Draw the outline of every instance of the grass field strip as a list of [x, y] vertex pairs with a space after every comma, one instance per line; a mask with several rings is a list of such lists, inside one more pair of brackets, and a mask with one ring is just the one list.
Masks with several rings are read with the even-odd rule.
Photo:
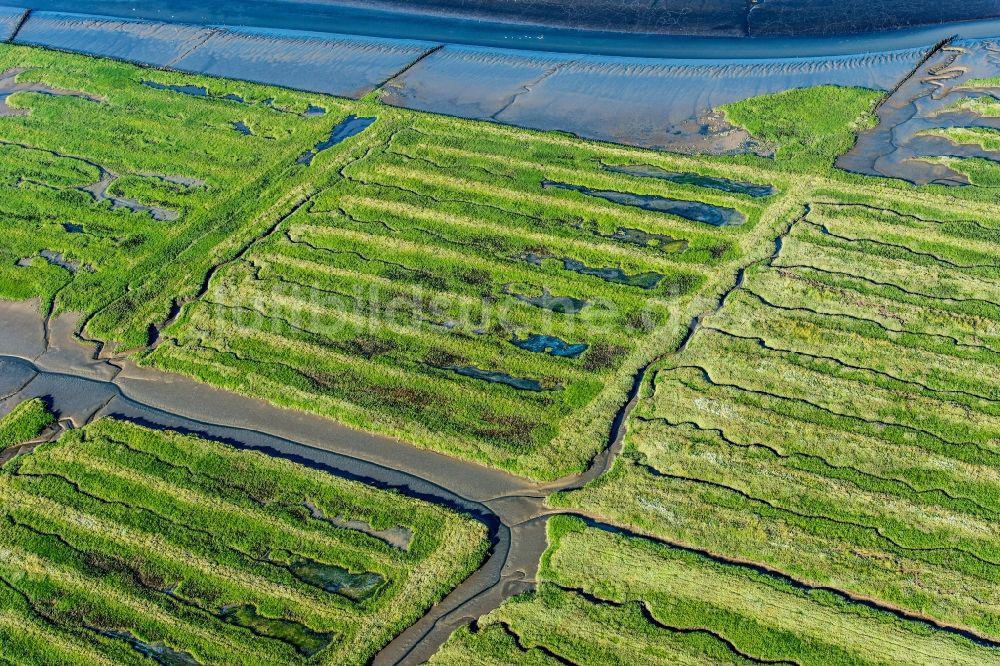
[[[812, 203], [807, 214], [787, 229], [773, 258], [752, 266], [718, 311], [706, 317], [683, 351], [665, 361], [652, 380], [653, 397], [639, 408], [618, 472], [636, 497], [631, 506], [614, 512], [616, 518], [655, 534], [773, 566], [846, 591], [877, 598], [995, 637], [1000, 599], [993, 590], [998, 573], [994, 460], [1000, 427], [1000, 399], [992, 370], [999, 360], [993, 341], [1000, 328], [995, 258], [994, 217], [967, 222], [944, 212], [939, 220], [871, 206]], [[610, 507], [599, 484], [568, 502], [606, 514]], [[711, 533], [701, 526], [710, 515]]]
[[[25, 663], [54, 658], [63, 663], [101, 663], [88, 655], [102, 654], [118, 663], [142, 663], [146, 657], [177, 663], [362, 663], [477, 566], [485, 549], [484, 528], [471, 519], [422, 502], [333, 477], [257, 453], [238, 451], [219, 444], [104, 418], [12, 461], [0, 471], [0, 494], [5, 498], [0, 530], [0, 599], [13, 614], [0, 627], [29, 623], [21, 637], [4, 645]], [[395, 547], [378, 534], [404, 526], [410, 536], [405, 548]]]
[[648, 663], [733, 664], [856, 664], [993, 663], [997, 643], [980, 642], [962, 633], [931, 629], [919, 620], [844, 598], [832, 592], [801, 585], [750, 565], [716, 559], [692, 549], [669, 545], [574, 517], [560, 516], [549, 519], [549, 548], [543, 559], [542, 582], [536, 593], [516, 597], [467, 628], [460, 629], [432, 661], [436, 664], [481, 663], [587, 664], [639, 660]]

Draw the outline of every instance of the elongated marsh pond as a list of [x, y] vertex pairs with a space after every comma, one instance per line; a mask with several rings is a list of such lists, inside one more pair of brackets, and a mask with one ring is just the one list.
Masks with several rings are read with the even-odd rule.
[[509, 292], [512, 297], [518, 300], [540, 308], [563, 314], [576, 314], [582, 311], [588, 304], [585, 300], [567, 296], [555, 296], [547, 289], [542, 288], [542, 295], [536, 296], [530, 296], [522, 294]]
[[337, 594], [353, 601], [358, 602], [368, 599], [381, 589], [386, 581], [384, 577], [378, 574], [368, 572], [355, 574], [340, 566], [322, 563], [308, 558], [302, 558], [288, 565], [289, 571], [299, 579], [308, 584], [319, 588], [329, 593]]
[[321, 142], [298, 158], [297, 163], [309, 166], [319, 153], [361, 133], [376, 121], [376, 117], [358, 117], [352, 114], [348, 116], [333, 128], [328, 139]]
[[553, 356], [568, 358], [578, 358], [589, 346], [583, 343], [571, 344], [556, 336], [536, 334], [532, 334], [522, 340], [516, 337], [511, 340], [511, 344], [521, 349], [537, 353], [546, 353]]
[[629, 274], [619, 267], [607, 267], [599, 268], [591, 267], [578, 260], [571, 258], [560, 258], [530, 253], [521, 254], [520, 259], [533, 265], [542, 266], [544, 261], [548, 259], [553, 259], [561, 262], [565, 270], [599, 278], [609, 282], [647, 289], [653, 289], [664, 279], [665, 275], [654, 272], [646, 272], [635, 274]]
[[202, 666], [190, 653], [173, 649], [160, 642], [146, 642], [138, 639], [128, 632], [92, 629], [105, 637], [125, 642], [136, 651], [163, 666]]
[[542, 182], [543, 189], [560, 189], [578, 192], [587, 196], [603, 199], [617, 204], [635, 207], [650, 211], [675, 215], [691, 221], [703, 223], [718, 227], [742, 225], [746, 220], [745, 216], [735, 209], [712, 205], [702, 202], [669, 198], [656, 195], [644, 195], [608, 190], [600, 190], [559, 182], [546, 180]]
[[520, 390], [538, 392], [561, 390], [561, 386], [549, 387], [534, 379], [515, 377], [503, 372], [488, 371], [472, 366], [446, 366], [445, 369], [460, 375], [492, 383], [502, 384]]
[[317, 632], [300, 623], [279, 618], [272, 618], [260, 614], [253, 604], [224, 607], [218, 615], [224, 622], [244, 627], [260, 636], [277, 640], [290, 644], [301, 654], [307, 657], [314, 655], [329, 645], [334, 640], [334, 634]]

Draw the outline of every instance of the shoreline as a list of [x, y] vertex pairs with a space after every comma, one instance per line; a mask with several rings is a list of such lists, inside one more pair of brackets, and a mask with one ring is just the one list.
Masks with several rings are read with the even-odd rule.
[[[697, 59], [689, 49], [680, 59], [564, 54], [536, 50], [471, 46], [420, 40], [213, 25], [205, 26], [32, 10], [24, 19], [22, 10], [0, 7], [0, 24], [17, 25], [8, 43], [101, 57], [184, 73], [232, 79], [352, 99], [373, 95], [388, 106], [544, 131], [563, 131], [585, 139], [681, 153], [717, 152], [713, 141], [729, 129], [712, 110], [750, 97], [821, 85], [891, 90], [939, 40], [920, 48], [884, 50], [857, 55], [726, 59], [724, 52], [713, 51], [713, 59]], [[1000, 20], [988, 32], [1000, 33]], [[756, 40], [741, 40], [740, 48]]]
[[144, 3], [141, 7], [115, 0], [72, 2], [68, 0], [40, 0], [24, 3], [31, 10], [85, 14], [171, 24], [218, 27], [227, 25], [262, 30], [280, 38], [285, 31], [303, 31], [322, 34], [432, 42], [441, 45], [472, 46], [518, 51], [537, 51], [575, 55], [681, 59], [704, 62], [760, 59], [765, 60], [852, 55], [928, 47], [946, 38], [973, 39], [1000, 36], [1000, 19], [964, 19], [950, 22], [906, 25], [890, 30], [799, 37], [777, 36], [728, 36], [578, 28], [508, 19], [502, 21], [431, 11], [425, 12], [315, 2], [245, 2], [232, 9], [210, 1], [181, 8], [165, 0]]

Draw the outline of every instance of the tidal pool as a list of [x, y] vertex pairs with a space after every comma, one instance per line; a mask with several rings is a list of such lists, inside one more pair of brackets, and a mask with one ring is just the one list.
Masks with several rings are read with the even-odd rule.
[[381, 589], [386, 581], [384, 577], [379, 574], [368, 572], [355, 574], [340, 566], [322, 563], [308, 558], [304, 558], [295, 561], [288, 565], [289, 571], [302, 581], [331, 593], [337, 594], [355, 602], [363, 601], [371, 597]]
[[[95, 272], [92, 266], [84, 266], [79, 262], [72, 261], [65, 258], [61, 252], [49, 250], [41, 250], [38, 255], [40, 257], [51, 265], [62, 268], [74, 274], [82, 270], [91, 273]], [[17, 261], [16, 265], [23, 268], [32, 266], [34, 262], [35, 257], [25, 257]]]
[[591, 221], [576, 223], [563, 223], [569, 227], [581, 231], [589, 232], [591, 235], [619, 243], [633, 245], [649, 249], [655, 249], [664, 254], [675, 254], [685, 251], [689, 245], [688, 241], [684, 239], [678, 239], [665, 234], [650, 233], [641, 229], [626, 227], [618, 227], [614, 233], [604, 233], [596, 222]]
[[578, 358], [589, 346], [583, 343], [571, 344], [556, 336], [532, 334], [524, 339], [520, 339], [515, 336], [510, 342], [518, 348], [537, 353], [546, 353], [553, 356], [568, 358]]
[[[38, 254], [50, 264], [56, 266], [64, 268], [72, 273], [76, 273], [81, 269], [82, 265], [78, 262], [76, 262], [65, 259], [62, 253], [49, 250], [43, 250]], [[87, 272], [93, 272], [92, 269]]]
[[576, 314], [589, 304], [584, 300], [566, 296], [553, 296], [548, 289], [543, 288], [541, 296], [530, 296], [508, 292], [513, 297], [518, 300], [540, 308], [563, 314]]
[[411, 529], [401, 526], [396, 526], [378, 530], [366, 521], [354, 519], [346, 519], [340, 516], [328, 516], [321, 509], [308, 500], [302, 504], [310, 513], [313, 518], [324, 521], [338, 528], [358, 531], [378, 539], [393, 547], [402, 550], [407, 550], [413, 538], [413, 533]]
[[562, 258], [526, 253], [521, 255], [520, 259], [534, 265], [541, 266], [546, 259], [556, 259], [562, 262], [565, 269], [577, 273], [597, 277], [606, 281], [646, 289], [653, 289], [664, 279], [665, 275], [654, 272], [647, 272], [631, 275], [626, 273], [623, 269], [616, 267], [596, 268], [590, 267], [578, 260], [570, 258]]
[[653, 165], [610, 165], [601, 163], [601, 167], [607, 171], [640, 177], [654, 178], [678, 184], [692, 185], [730, 193], [741, 194], [756, 198], [760, 198], [777, 194], [777, 189], [771, 185], [761, 185], [737, 181], [721, 177], [708, 176], [692, 172], [677, 172], [669, 171]]
[[157, 179], [167, 183], [189, 188], [202, 187], [207, 183], [202, 179], [186, 176], [172, 175], [150, 172], [140, 172], [135, 175], [143, 177]]
[[318, 632], [300, 623], [284, 619], [267, 617], [259, 614], [255, 606], [250, 604], [223, 607], [218, 615], [226, 622], [247, 628], [257, 635], [285, 642], [291, 645], [301, 654], [307, 657], [314, 655], [329, 645], [335, 634]]
[[668, 235], [650, 233], [639, 229], [619, 227], [614, 234], [603, 235], [603, 237], [620, 242], [648, 248], [655, 248], [664, 253], [677, 253], [682, 252], [688, 248], [688, 241], [683, 239], [676, 239]]
[[248, 102], [245, 99], [238, 95], [231, 93], [223, 95], [210, 95], [206, 87], [191, 85], [185, 85], [163, 84], [149, 80], [142, 80], [142, 84], [158, 90], [166, 90], [199, 97], [206, 97], [245, 104]]
[[208, 97], [208, 89], [202, 86], [188, 85], [179, 85], [163, 84], [149, 80], [141, 80], [142, 84], [155, 89], [177, 92], [184, 94], [203, 97]]
[[520, 390], [539, 392], [561, 390], [562, 386], [552, 387], [545, 387], [538, 380], [527, 378], [514, 377], [506, 373], [491, 371], [486, 371], [473, 366], [444, 366], [445, 369], [467, 377], [504, 385]]
[[718, 227], [742, 225], [745, 221], [745, 215], [734, 209], [695, 201], [675, 199], [654, 195], [643, 195], [605, 190], [597, 190], [577, 185], [545, 180], [541, 186], [546, 189], [561, 189], [575, 191], [585, 195], [606, 200], [618, 204], [640, 208], [648, 211], [672, 214], [691, 221], [703, 223]]
[[376, 117], [358, 117], [351, 114], [334, 127], [328, 139], [321, 142], [298, 158], [297, 164], [310, 165], [315, 157], [321, 152], [348, 139], [361, 133], [376, 121]]
[[163, 666], [202, 666], [190, 653], [171, 649], [161, 642], [148, 643], [140, 640], [128, 632], [92, 629], [105, 637], [126, 642], [136, 651]]

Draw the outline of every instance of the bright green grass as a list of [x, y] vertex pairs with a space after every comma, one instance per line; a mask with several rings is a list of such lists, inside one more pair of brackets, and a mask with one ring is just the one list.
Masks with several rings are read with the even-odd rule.
[[993, 664], [1000, 656], [969, 641], [850, 601], [828, 592], [804, 589], [746, 566], [719, 562], [686, 550], [592, 528], [575, 518], [556, 516], [549, 523], [550, 546], [543, 559], [542, 582], [536, 593], [511, 599], [498, 609], [478, 620], [474, 629], [460, 629], [432, 660], [432, 664], [557, 664], [556, 657], [578, 664], [751, 664], [762, 660], [803, 664]]
[[930, 161], [944, 163], [950, 168], [967, 176], [973, 185], [991, 189], [1000, 188], [1000, 165], [993, 161], [979, 158], [952, 158], [930, 158]]
[[1000, 76], [994, 76], [996, 77], [976, 78], [969, 79], [961, 84], [960, 88], [995, 88], [1000, 87]]
[[[872, 120], [875, 91], [824, 86], [761, 97], [725, 107], [727, 117], [776, 149], [776, 159], [683, 157], [387, 107], [370, 98], [354, 102], [20, 47], [0, 47], [0, 67], [31, 66], [21, 77], [88, 93], [104, 101], [17, 93], [9, 101], [30, 114], [1, 120], [0, 185], [9, 208], [8, 241], [0, 251], [0, 298], [41, 298], [45, 310], [82, 312], [82, 334], [133, 352], [139, 362], [476, 461], [542, 480], [583, 470], [602, 447], [637, 370], [677, 347], [692, 316], [711, 306], [741, 267], [767, 253], [774, 237], [815, 192], [835, 187], [844, 201], [894, 197], [901, 211], [943, 199], [940, 186], [920, 189], [836, 172], [831, 163]], [[722, 228], [543, 184], [550, 180], [600, 191], [673, 198], [738, 211], [746, 223]], [[646, 165], [776, 186], [778, 194], [758, 200], [705, 187], [610, 172], [601, 165]], [[109, 188], [113, 195], [177, 213], [172, 222], [94, 201], [83, 189], [99, 179], [98, 164], [120, 176]], [[348, 114], [378, 118], [366, 131], [318, 155], [308, 168], [295, 161]], [[574, 359], [520, 348], [514, 342], [546, 334], [588, 348]], [[206, 85], [212, 96], [200, 98], [143, 86], [142, 81]], [[973, 206], [988, 195], [969, 187], [946, 197]], [[308, 103], [328, 109], [324, 118], [300, 117]], [[199, 179], [204, 185], [170, 183], [155, 175]], [[243, 136], [231, 126], [236, 120], [251, 126], [255, 136]], [[77, 271], [66, 270], [50, 252], [59, 252]], [[246, 104], [221, 99], [230, 92], [246, 98]]]
[[[211, 265], [234, 252], [268, 224], [259, 215], [280, 200], [294, 196], [294, 184], [285, 178], [298, 155], [328, 132], [331, 120], [343, 114], [344, 102], [258, 86], [154, 71], [107, 61], [4, 45], [0, 51], [0, 70], [29, 66], [20, 81], [41, 80], [63, 89], [84, 90], [102, 102], [18, 92], [9, 99], [10, 105], [30, 111], [28, 115], [0, 118], [0, 186], [4, 188], [5, 242], [0, 250], [0, 296], [11, 298], [41, 297], [48, 304], [58, 295], [56, 310], [84, 312], [88, 334], [131, 346], [146, 344], [149, 324], [166, 318], [173, 300], [195, 292]], [[99, 166], [119, 176], [110, 187], [109, 194], [171, 211], [179, 219], [159, 222], [147, 214], [96, 201], [84, 188], [99, 182]], [[205, 85], [213, 92], [237, 94], [250, 101], [246, 104], [194, 97], [141, 85], [143, 81]], [[58, 252], [80, 267], [75, 275], [39, 257], [43, 250]], [[327, 117], [305, 118], [299, 115], [312, 101], [328, 109]], [[255, 136], [244, 137], [231, 126], [239, 120], [254, 128]], [[193, 178], [205, 184], [187, 185], [168, 182], [157, 176]], [[66, 224], [82, 226], [82, 233], [67, 232]], [[267, 97], [275, 98], [273, 108], [259, 103]]]
[[852, 147], [856, 133], [874, 126], [876, 121], [873, 111], [882, 94], [872, 90], [831, 86], [818, 86], [811, 88], [790, 90], [776, 94], [752, 98], [721, 107], [728, 121], [746, 129], [766, 146], [774, 149], [777, 159], [788, 162], [800, 171], [828, 170], [834, 158], [846, 152]]
[[965, 109], [986, 117], [995, 117], [1000, 116], [1000, 100], [988, 95], [982, 95], [971, 97], [961, 97], [951, 104], [949, 108], [958, 109]]
[[[551, 478], [582, 469], [605, 442], [610, 424], [636, 369], [676, 343], [685, 325], [674, 313], [719, 277], [720, 268], [741, 260], [743, 240], [770, 222], [769, 204], [781, 199], [757, 200], [696, 187], [609, 173], [598, 162], [648, 162], [648, 154], [549, 135], [379, 107], [364, 109], [379, 118], [364, 134], [318, 158], [313, 166], [314, 196], [235, 262], [218, 271], [206, 296], [187, 308], [146, 362], [289, 405], [330, 415], [358, 427], [400, 435], [413, 442], [534, 477]], [[722, 229], [540, 185], [548, 178], [601, 190], [656, 194], [738, 209], [747, 217], [744, 226]], [[512, 341], [543, 334], [589, 347], [576, 359], [519, 349]], [[586, 269], [621, 270], [624, 277], [658, 276], [651, 289], [566, 270], [564, 259], [580, 262]], [[533, 391], [460, 375], [454, 367], [501, 373], [547, 390]], [[544, 295], [584, 303], [579, 314], [554, 311], [523, 300]], [[636, 244], [621, 238], [629, 233], [654, 235], [656, 242]], [[751, 170], [719, 171], [715, 174], [750, 179]], [[673, 168], [690, 169], [695, 162], [678, 158]]]
[[[0, 298], [41, 298], [44, 310], [83, 312], [82, 334], [137, 352], [140, 361], [206, 381], [534, 477], [549, 478], [582, 469], [605, 442], [613, 415], [637, 369], [677, 343], [685, 324], [675, 314], [742, 258], [744, 242], [775, 215], [767, 211], [781, 196], [763, 200], [605, 171], [599, 164], [640, 162], [749, 180], [755, 172], [742, 166], [710, 165], [546, 134], [391, 109], [370, 99], [352, 102], [246, 84], [163, 72], [102, 60], [5, 45], [0, 51], [0, 68], [31, 67], [21, 78], [85, 92], [103, 101], [15, 93], [9, 103], [31, 113], [0, 122], [0, 187], [11, 204], [10, 240], [0, 252]], [[729, 229], [619, 205], [575, 192], [542, 188], [545, 179], [603, 190], [661, 195], [739, 210], [747, 222]], [[378, 117], [372, 128], [302, 165], [295, 162], [348, 113]], [[170, 221], [96, 201], [84, 189], [100, 180], [99, 166], [118, 175], [110, 194], [178, 215]], [[520, 349], [513, 343], [533, 335], [551, 335], [588, 349], [575, 359]], [[207, 86], [211, 96], [203, 99], [143, 85], [142, 81]], [[328, 109], [322, 119], [299, 116], [308, 103]], [[580, 313], [553, 310], [546, 297], [581, 308]], [[251, 126], [254, 136], [244, 136], [231, 127], [236, 120]], [[194, 185], [166, 181], [156, 175], [197, 179]], [[499, 372], [501, 384], [468, 375]], [[777, 175], [770, 183], [785, 191], [788, 176]], [[246, 104], [220, 99], [230, 93], [244, 97]]]
[[986, 151], [995, 151], [1000, 150], [1000, 131], [991, 128], [977, 127], [951, 127], [927, 130], [925, 134], [940, 136], [958, 144], [970, 144], [978, 146]]
[[[105, 418], [15, 460], [0, 472], [0, 643], [17, 664], [148, 663], [137, 644], [165, 647], [174, 653], [166, 663], [183, 663], [184, 653], [204, 664], [362, 663], [478, 566], [486, 550], [485, 529], [475, 521], [431, 505], [252, 452], [235, 450], [220, 444]], [[413, 534], [407, 548], [391, 544], [376, 533], [389, 528], [405, 528]], [[337, 527], [323, 518], [366, 521], [376, 534]]]
[[41, 399], [35, 398], [20, 403], [0, 420], [0, 451], [29, 441], [41, 434], [43, 430], [54, 422], [55, 418]]
[[[719, 311], [708, 317], [684, 351], [666, 359], [656, 373], [650, 398], [636, 412], [625, 453], [612, 473], [581, 492], [555, 497], [554, 505], [580, 507], [656, 535], [731, 556], [764, 563], [809, 581], [879, 599], [993, 636], [1000, 636], [1000, 581], [997, 467], [1000, 463], [1000, 387], [995, 370], [1000, 361], [1000, 214], [995, 210], [966, 211], [942, 209], [900, 214], [890, 200], [877, 208], [816, 202], [808, 216], [791, 227], [776, 258], [753, 266]], [[821, 201], [838, 201], [831, 191]]]

